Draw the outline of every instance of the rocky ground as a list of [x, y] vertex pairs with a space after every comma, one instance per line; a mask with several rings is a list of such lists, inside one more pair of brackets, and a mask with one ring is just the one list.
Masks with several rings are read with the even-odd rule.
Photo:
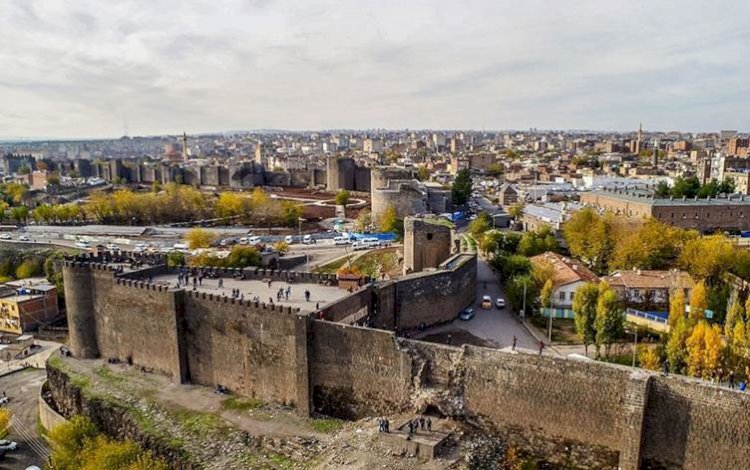
[[[51, 373], [63, 372], [70, 385], [79, 388], [87, 399], [95, 398], [127, 412], [135, 424], [117, 431], [121, 435], [140, 436], [139, 441], [157, 444], [194, 468], [225, 469], [265, 468], [272, 469], [370, 469], [377, 468], [400, 469], [519, 468], [546, 468], [535, 464], [531, 466], [499, 441], [485, 437], [464, 423], [435, 419], [443, 430], [452, 432], [448, 449], [437, 459], [427, 461], [393, 451], [379, 432], [376, 418], [347, 422], [325, 417], [307, 418], [296, 415], [292, 409], [264, 404], [256, 400], [215, 393], [207, 387], [171, 384], [166, 377], [143, 372], [131, 366], [55, 356], [50, 360]], [[405, 421], [410, 415], [388, 417], [394, 423]], [[63, 410], [66, 404], [57, 404]]]

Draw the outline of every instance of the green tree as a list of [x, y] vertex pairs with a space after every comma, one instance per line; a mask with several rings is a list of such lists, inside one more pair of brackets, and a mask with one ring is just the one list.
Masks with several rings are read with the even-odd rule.
[[452, 200], [455, 205], [464, 205], [469, 199], [473, 189], [473, 185], [469, 169], [458, 170], [452, 186]]
[[15, 275], [16, 279], [24, 279], [37, 276], [42, 273], [42, 266], [40, 261], [34, 258], [26, 258], [16, 269]]
[[417, 172], [416, 176], [419, 181], [427, 181], [430, 179], [431, 173], [429, 169], [425, 165], [421, 165], [417, 168]]
[[95, 438], [98, 434], [97, 430], [91, 421], [80, 415], [76, 415], [69, 420], [57, 426], [50, 430], [49, 435], [52, 450], [51, 459], [51, 467], [56, 470], [78, 470], [82, 468], [85, 463], [83, 451], [87, 443]]
[[348, 205], [350, 198], [350, 194], [348, 190], [342, 189], [336, 194], [335, 199], [335, 203], [338, 205], [346, 207], [346, 205]]
[[730, 267], [734, 265], [735, 257], [735, 249], [731, 241], [722, 233], [708, 236], [699, 237], [686, 241], [678, 260], [678, 265], [689, 272], [694, 278], [703, 280], [712, 285], [718, 283], [722, 274]]
[[389, 205], [381, 216], [379, 222], [380, 230], [383, 232], [392, 232], [397, 230], [399, 221], [395, 207], [393, 205]]
[[509, 207], [508, 212], [515, 220], [519, 220], [523, 213], [525, 206], [523, 203], [515, 203]]
[[526, 310], [525, 314], [529, 315], [532, 311], [534, 299], [538, 299], [538, 290], [534, 281], [530, 274], [525, 274], [512, 277], [506, 284], [506, 293], [514, 309], [518, 312], [522, 312], [524, 301], [524, 289], [525, 287]]
[[546, 308], [550, 306], [550, 301], [552, 298], [554, 287], [552, 279], [548, 279], [543, 285], [540, 292], [540, 301], [542, 308]]
[[493, 163], [488, 166], [487, 170], [487, 174], [494, 177], [498, 177], [504, 174], [504, 168], [502, 164], [498, 163]]
[[302, 206], [292, 201], [285, 200], [281, 202], [281, 214], [282, 219], [281, 221], [285, 226], [290, 227], [295, 227], [299, 223], [301, 218], [303, 214], [303, 210]]
[[20, 224], [25, 222], [28, 218], [29, 211], [28, 207], [24, 206], [16, 206], [11, 209], [11, 216], [13, 220]]
[[577, 288], [574, 294], [572, 309], [574, 313], [575, 326], [579, 339], [583, 342], [585, 350], [585, 354], [588, 355], [588, 346], [596, 341], [596, 325], [599, 291], [598, 285], [594, 283], [587, 283]]
[[230, 252], [226, 259], [226, 266], [229, 267], [241, 268], [251, 266], [259, 266], [261, 263], [261, 255], [255, 247], [251, 247], [235, 246]]
[[185, 256], [182, 252], [176, 251], [172, 251], [167, 254], [167, 263], [168, 267], [177, 267], [185, 265], [186, 260]]
[[609, 262], [614, 251], [616, 235], [614, 229], [614, 225], [610, 215], [600, 216], [592, 208], [585, 208], [573, 214], [563, 227], [563, 234], [572, 255], [585, 263], [596, 272], [601, 274], [608, 272]]
[[598, 349], [600, 345], [604, 345], [605, 349], [605, 356], [609, 359], [611, 346], [618, 338], [622, 336], [624, 329], [624, 313], [619, 304], [616, 293], [612, 288], [600, 286], [600, 290], [598, 298], [595, 323], [596, 331], [596, 344]]
[[482, 236], [492, 227], [492, 221], [489, 215], [485, 212], [481, 212], [477, 217], [477, 218], [471, 221], [467, 229], [476, 240], [481, 240]]
[[373, 224], [372, 215], [370, 210], [364, 209], [359, 212], [356, 218], [354, 224], [354, 230], [357, 232], [365, 232], [371, 230]]
[[243, 215], [246, 211], [248, 207], [247, 199], [236, 193], [230, 192], [224, 192], [219, 195], [215, 205], [215, 212], [217, 217], [227, 219], [234, 217]]
[[675, 373], [682, 373], [685, 365], [685, 343], [691, 331], [691, 329], [687, 319], [683, 317], [678, 320], [676, 325], [670, 332], [666, 347], [666, 354], [670, 370]]

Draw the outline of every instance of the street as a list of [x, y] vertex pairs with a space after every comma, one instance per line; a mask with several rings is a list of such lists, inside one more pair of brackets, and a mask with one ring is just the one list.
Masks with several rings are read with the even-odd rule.
[[[475, 316], [472, 320], [464, 321], [457, 319], [449, 323], [430, 328], [419, 334], [417, 338], [429, 339], [433, 336], [444, 338], [446, 334], [451, 334], [455, 344], [468, 334], [479, 339], [489, 346], [500, 348], [512, 346], [514, 335], [517, 339], [517, 347], [534, 351], [538, 348], [536, 340], [521, 323], [508, 305], [504, 309], [499, 309], [494, 306], [495, 299], [501, 297], [508, 301], [502, 288], [491, 268], [485, 260], [479, 257], [477, 261], [478, 268], [477, 275], [477, 289], [475, 302], [472, 306], [475, 310]], [[493, 307], [489, 310], [482, 310], [480, 306], [483, 295], [489, 295], [493, 298]], [[486, 281], [486, 290], [483, 286]]]
[[18, 450], [7, 452], [0, 462], [0, 469], [22, 470], [31, 465], [43, 466], [49, 454], [49, 450], [45, 440], [37, 433], [38, 400], [42, 385], [46, 379], [46, 371], [42, 369], [27, 368], [23, 370], [0, 377], [0, 389], [11, 399], [7, 406], [13, 414], [12, 422], [7, 439], [18, 442]]

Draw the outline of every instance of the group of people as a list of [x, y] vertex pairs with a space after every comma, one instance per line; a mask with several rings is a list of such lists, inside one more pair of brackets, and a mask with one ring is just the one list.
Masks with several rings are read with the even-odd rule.
[[384, 433], [382, 432], [388, 433], [390, 432], [389, 425], [390, 427], [390, 423], [387, 418], [381, 417], [382, 418], [378, 418], [379, 432]]
[[287, 286], [286, 290], [282, 287], [277, 291], [277, 295], [276, 295], [278, 303], [279, 301], [280, 303], [283, 297], [286, 301], [288, 301], [291, 294], [291, 286]]
[[428, 415], [428, 417], [421, 416], [410, 420], [407, 424], [409, 437], [415, 434], [420, 430], [431, 432], [431, 420]]

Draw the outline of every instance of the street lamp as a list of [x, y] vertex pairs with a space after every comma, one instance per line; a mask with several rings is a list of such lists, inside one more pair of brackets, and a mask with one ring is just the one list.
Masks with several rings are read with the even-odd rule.
[[548, 341], [551, 345], [552, 339], [552, 326], [553, 304], [553, 296], [554, 290], [550, 292], [549, 306], [549, 310], [548, 317], [549, 315], [548, 328]]
[[306, 271], [309, 271], [309, 256], [303, 242], [301, 229], [302, 223], [306, 220], [300, 217], [298, 218], [299, 226], [299, 243], [303, 245], [303, 252], [305, 253], [306, 259]]
[[638, 332], [637, 327], [632, 330], [626, 330], [627, 333], [634, 334], [634, 342], [632, 360], [632, 367], [636, 367], [636, 358], [638, 339]]

